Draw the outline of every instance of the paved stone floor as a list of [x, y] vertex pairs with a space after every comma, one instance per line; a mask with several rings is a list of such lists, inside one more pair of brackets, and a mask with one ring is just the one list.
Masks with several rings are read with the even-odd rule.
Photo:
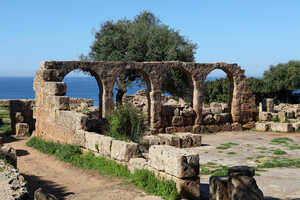
[[[300, 133], [266, 133], [250, 131], [245, 132], [227, 132], [203, 135], [202, 140], [202, 147], [190, 148], [189, 150], [195, 151], [200, 154], [200, 165], [205, 166], [209, 162], [213, 163], [217, 166], [220, 165], [227, 166], [242, 165], [255, 166], [262, 164], [266, 161], [275, 157], [280, 158], [300, 159], [300, 148], [296, 145], [300, 144]], [[258, 185], [262, 190], [267, 200], [268, 199], [300, 199], [300, 168], [267, 168], [266, 171], [262, 171], [256, 172], [260, 175], [255, 176]], [[209, 179], [210, 175], [201, 175], [201, 184], [203, 192], [207, 192]], [[289, 139], [283, 139], [284, 143], [275, 143], [271, 141], [277, 138], [291, 138]], [[276, 155], [274, 152], [279, 149], [287, 153], [283, 155]], [[290, 146], [298, 148], [294, 150], [290, 150]]]

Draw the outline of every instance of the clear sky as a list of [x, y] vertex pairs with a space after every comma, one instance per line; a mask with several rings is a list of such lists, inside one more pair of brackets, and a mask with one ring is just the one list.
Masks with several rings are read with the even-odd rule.
[[208, 1], [200, 0], [188, 0], [184, 1], [168, 0], [136, 0], [120, 1], [112, 0], [108, 1], [94, 0], [53, 0], [49, 1], [35, 0], [1, 0], [0, 5], [0, 76], [34, 76], [34, 72], [39, 68], [39, 63], [44, 60], [78, 60], [78, 56], [82, 53], [87, 54], [94, 37], [94, 32], [99, 30], [101, 24], [108, 20], [115, 20], [123, 18], [131, 19], [144, 10], [148, 10], [154, 13], [165, 24], [176, 30], [198, 45], [196, 56], [196, 62], [213, 62], [222, 61], [230, 63], [234, 62], [239, 64], [246, 72], [247, 76], [261, 76], [264, 70], [268, 69], [271, 64], [276, 64], [293, 60], [300, 60], [300, 0], [253, 0], [249, 1], [233, 0], [212, 0]]

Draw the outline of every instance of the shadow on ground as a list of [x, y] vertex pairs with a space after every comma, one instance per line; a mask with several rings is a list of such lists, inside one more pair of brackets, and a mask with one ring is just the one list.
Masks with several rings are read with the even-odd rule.
[[55, 196], [59, 199], [63, 200], [66, 197], [75, 193], [70, 192], [67, 192], [65, 187], [59, 185], [54, 182], [50, 181], [44, 180], [37, 176], [31, 175], [22, 174], [27, 181], [28, 183], [29, 195], [31, 199], [33, 199], [34, 191], [35, 191], [39, 188], [42, 188], [43, 192], [54, 195]]

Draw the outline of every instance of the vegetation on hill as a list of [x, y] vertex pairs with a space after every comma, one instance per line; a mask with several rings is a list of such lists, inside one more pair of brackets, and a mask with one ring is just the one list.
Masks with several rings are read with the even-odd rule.
[[[194, 54], [196, 49], [196, 45], [181, 35], [176, 31], [164, 24], [152, 13], [148, 11], [144, 11], [138, 15], [132, 20], [124, 19], [118, 20], [117, 22], [107, 21], [101, 25], [100, 30], [95, 35], [95, 39], [91, 47], [90, 53], [86, 56], [81, 55], [81, 60], [102, 61], [136, 61], [140, 62], [145, 61], [183, 61], [190, 62], [194, 61]], [[189, 87], [189, 79], [179, 70], [170, 70], [166, 76], [168, 78], [164, 81], [163, 92], [167, 92], [178, 97], [186, 97], [187, 93], [186, 92]], [[121, 101], [123, 94], [127, 91], [126, 87], [135, 80], [139, 78], [143, 79], [138, 72], [132, 70], [128, 70], [121, 75], [117, 81], [117, 95]], [[188, 95], [192, 95], [192, 93], [188, 93]], [[174, 87], [173, 83], [177, 84]]]

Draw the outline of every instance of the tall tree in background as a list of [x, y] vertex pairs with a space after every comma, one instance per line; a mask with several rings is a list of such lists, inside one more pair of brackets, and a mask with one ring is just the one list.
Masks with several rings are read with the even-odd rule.
[[[176, 31], [161, 23], [159, 19], [152, 13], [148, 11], [144, 11], [138, 15], [131, 21], [126, 19], [118, 20], [117, 22], [109, 21], [102, 24], [100, 30], [95, 35], [95, 40], [91, 47], [91, 51], [88, 56], [81, 56], [81, 59], [85, 59], [93, 61], [135, 61], [139, 62], [146, 61], [178, 61], [193, 62], [196, 45], [182, 36]], [[183, 97], [187, 96], [188, 87], [190, 87], [189, 80], [180, 70], [170, 70], [166, 76], [167, 78], [164, 82], [162, 90], [169, 93], [174, 96]], [[119, 77], [117, 85], [117, 103], [121, 104], [123, 95], [127, 91], [126, 87], [132, 82], [142, 76], [137, 71], [127, 70]], [[178, 87], [172, 87], [172, 83], [176, 83]], [[188, 95], [193, 95], [190, 91]]]

